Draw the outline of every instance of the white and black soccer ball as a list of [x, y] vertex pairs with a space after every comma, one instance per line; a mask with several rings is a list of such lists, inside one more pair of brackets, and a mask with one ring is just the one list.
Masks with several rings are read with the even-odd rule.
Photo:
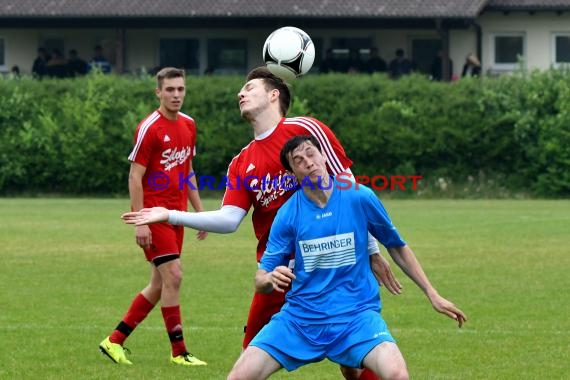
[[271, 33], [266, 40], [263, 47], [263, 59], [268, 69], [277, 76], [285, 80], [292, 80], [299, 76], [308, 72], [312, 67], [315, 57], [315, 47], [309, 35], [299, 28], [289, 26], [278, 29]]

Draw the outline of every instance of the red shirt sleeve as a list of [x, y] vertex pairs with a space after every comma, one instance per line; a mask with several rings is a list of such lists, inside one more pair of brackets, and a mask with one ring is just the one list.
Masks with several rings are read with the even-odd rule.
[[141, 125], [139, 125], [135, 133], [134, 138], [134, 146], [129, 158], [130, 162], [135, 162], [145, 167], [148, 167], [151, 156], [153, 149], [154, 134], [153, 131], [155, 129], [147, 128], [142, 128], [141, 130]]
[[226, 178], [226, 190], [222, 201], [222, 205], [230, 205], [238, 207], [248, 211], [252, 204], [250, 196], [250, 192], [245, 185], [239, 169], [240, 165], [239, 155], [231, 161]]

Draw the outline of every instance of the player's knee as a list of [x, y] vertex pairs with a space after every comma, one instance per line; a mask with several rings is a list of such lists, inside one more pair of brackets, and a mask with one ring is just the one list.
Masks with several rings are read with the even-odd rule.
[[162, 281], [164, 285], [174, 288], [178, 288], [181, 286], [183, 274], [182, 269], [180, 265], [170, 265], [167, 270], [162, 273], [163, 275]]
[[179, 290], [181, 288], [182, 280], [182, 274], [180, 273], [176, 273], [178, 274], [173, 274], [173, 276], [169, 279], [168, 284], [169, 287], [173, 289]]
[[237, 368], [234, 367], [228, 375], [227, 378], [227, 380], [248, 380], [247, 374]]
[[382, 379], [385, 380], [409, 380], [409, 375], [406, 367], [392, 367], [388, 372], [388, 373], [382, 375]]

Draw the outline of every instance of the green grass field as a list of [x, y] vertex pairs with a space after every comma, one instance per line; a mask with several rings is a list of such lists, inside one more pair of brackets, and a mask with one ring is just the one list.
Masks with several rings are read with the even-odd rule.
[[[99, 352], [98, 344], [117, 324], [133, 297], [147, 282], [149, 270], [134, 242], [132, 226], [123, 225], [118, 215], [129, 208], [127, 199], [0, 199], [0, 379], [223, 379], [239, 354], [243, 327], [253, 289], [252, 280], [256, 267], [254, 255], [255, 243], [249, 220], [244, 222], [237, 233], [230, 235], [210, 235], [206, 241], [196, 242], [192, 229], [187, 231], [183, 260], [185, 272], [182, 305], [186, 341], [191, 351], [210, 365], [202, 368], [180, 368], [168, 364], [169, 346], [159, 310], [154, 310], [127, 341], [134, 367], [117, 366]], [[570, 379], [570, 201], [533, 201], [387, 200], [385, 204], [400, 231], [414, 250], [436, 288], [465, 311], [469, 319], [464, 329], [458, 329], [454, 322], [434, 312], [426, 298], [400, 271], [395, 271], [405, 287], [404, 294], [395, 298], [383, 290], [384, 316], [404, 355], [413, 379]], [[279, 372], [274, 379], [341, 379], [336, 364], [324, 360], [291, 373]], [[219, 199], [205, 202], [208, 209], [218, 208]]]

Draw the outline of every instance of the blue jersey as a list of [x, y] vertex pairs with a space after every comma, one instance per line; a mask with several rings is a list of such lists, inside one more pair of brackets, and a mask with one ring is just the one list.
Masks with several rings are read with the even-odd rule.
[[381, 307], [378, 284], [370, 268], [368, 249], [368, 231], [386, 247], [396, 247], [405, 245], [382, 204], [371, 190], [364, 186], [346, 188], [334, 180], [332, 194], [326, 206], [322, 209], [308, 199], [302, 190], [297, 191], [279, 210], [271, 228], [268, 245], [260, 264], [260, 268], [269, 272], [286, 261], [291, 252], [295, 252], [294, 280], [282, 310], [297, 318], [313, 323], [350, 322], [356, 313], [366, 310], [380, 311]]

